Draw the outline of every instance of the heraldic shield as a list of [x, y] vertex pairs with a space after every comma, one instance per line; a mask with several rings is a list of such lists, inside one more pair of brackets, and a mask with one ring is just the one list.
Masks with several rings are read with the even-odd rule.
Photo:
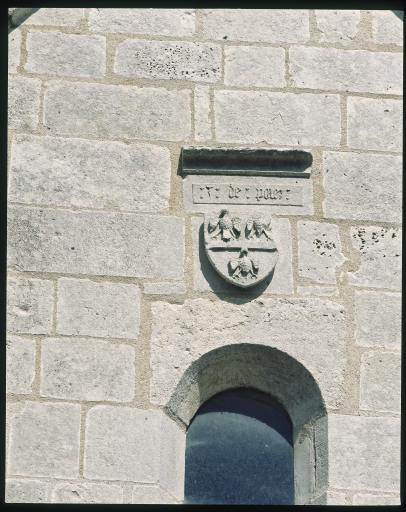
[[278, 259], [278, 251], [271, 234], [272, 229], [270, 217], [266, 219], [260, 215], [233, 216], [227, 209], [222, 209], [217, 218], [206, 215], [204, 226], [205, 250], [210, 262], [215, 269], [225, 280], [234, 285], [243, 288], [251, 287], [260, 283], [273, 271]]

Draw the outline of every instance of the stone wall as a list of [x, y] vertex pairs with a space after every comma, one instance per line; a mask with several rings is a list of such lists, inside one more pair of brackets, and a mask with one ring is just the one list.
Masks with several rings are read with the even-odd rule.
[[[7, 501], [12, 502], [160, 503], [182, 502], [184, 427], [177, 417], [168, 418], [168, 404], [187, 369], [207, 353], [227, 345], [251, 344], [275, 348], [296, 359], [311, 373], [321, 392], [328, 415], [328, 487], [320, 502], [335, 504], [399, 504], [400, 397], [401, 157], [403, 22], [391, 11], [89, 9], [43, 8], [9, 34], [9, 203], [7, 379], [8, 406]], [[305, 207], [284, 211], [273, 208], [274, 235], [281, 255], [273, 279], [260, 295], [227, 285], [205, 261], [199, 235], [204, 211], [189, 203], [187, 183], [178, 173], [180, 150], [185, 145], [306, 149], [314, 158]]]

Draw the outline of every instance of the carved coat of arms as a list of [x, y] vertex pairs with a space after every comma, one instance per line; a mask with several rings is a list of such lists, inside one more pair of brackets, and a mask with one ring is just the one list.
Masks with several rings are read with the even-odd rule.
[[241, 288], [246, 288], [256, 285], [262, 281], [271, 273], [275, 266], [278, 258], [278, 252], [272, 237], [271, 219], [266, 219], [259, 215], [249, 216], [234, 216], [226, 209], [222, 209], [217, 218], [205, 217], [204, 229], [205, 249], [209, 260], [215, 269], [225, 280]]

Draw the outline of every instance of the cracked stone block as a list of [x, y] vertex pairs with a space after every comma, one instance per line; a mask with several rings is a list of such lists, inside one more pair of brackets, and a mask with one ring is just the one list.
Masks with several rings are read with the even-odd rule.
[[7, 503], [44, 503], [48, 502], [49, 484], [48, 482], [41, 480], [22, 479], [14, 478], [6, 478], [5, 501]]
[[37, 79], [18, 76], [10, 76], [8, 83], [8, 128], [20, 130], [33, 130], [37, 128], [38, 122], [40, 101], [41, 81]]
[[358, 32], [361, 18], [361, 14], [359, 10], [315, 10], [317, 29], [319, 33], [319, 42], [334, 42], [344, 44], [353, 42]]
[[338, 226], [334, 224], [323, 223], [307, 221], [301, 221], [298, 223], [299, 257], [299, 275], [319, 283], [330, 284], [337, 284], [336, 274], [340, 267], [346, 260], [342, 252], [341, 243]]
[[123, 503], [123, 489], [121, 486], [112, 484], [96, 484], [85, 482], [75, 483], [65, 482], [61, 482], [56, 484], [52, 490], [51, 501], [53, 503], [77, 503], [110, 504], [119, 504]]
[[32, 392], [32, 386], [35, 376], [35, 368], [36, 346], [35, 341], [18, 336], [8, 335], [6, 342], [6, 364], [7, 372], [6, 383], [7, 393], [24, 394], [28, 394]]

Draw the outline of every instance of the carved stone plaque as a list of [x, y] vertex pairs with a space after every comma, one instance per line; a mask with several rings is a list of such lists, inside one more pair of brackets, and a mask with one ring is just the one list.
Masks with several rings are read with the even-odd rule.
[[235, 216], [226, 209], [222, 209], [217, 217], [205, 217], [204, 229], [205, 249], [209, 260], [215, 269], [224, 279], [232, 284], [242, 288], [247, 288], [259, 284], [273, 271], [278, 259], [278, 251], [272, 236], [271, 219], [258, 215]]

